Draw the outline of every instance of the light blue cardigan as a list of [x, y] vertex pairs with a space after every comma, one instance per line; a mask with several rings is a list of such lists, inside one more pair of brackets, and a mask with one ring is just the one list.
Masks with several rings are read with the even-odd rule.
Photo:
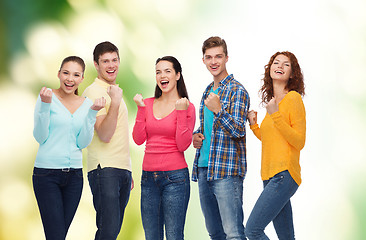
[[60, 101], [55, 94], [52, 94], [52, 103], [43, 103], [38, 95], [38, 97], [34, 114], [34, 127], [33, 134], [36, 141], [40, 144], [35, 163], [35, 167], [40, 168], [54, 169], [73, 168], [82, 168], [82, 149], [89, 145], [93, 137], [97, 111], [91, 109], [92, 103], [91, 99], [86, 98], [80, 107], [72, 115], [69, 111]]

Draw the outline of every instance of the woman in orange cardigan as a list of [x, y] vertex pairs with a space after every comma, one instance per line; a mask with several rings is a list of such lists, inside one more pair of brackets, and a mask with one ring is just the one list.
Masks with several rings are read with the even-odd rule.
[[250, 239], [269, 239], [264, 232], [265, 228], [272, 220], [279, 240], [284, 239], [289, 240], [294, 239], [294, 232], [292, 210], [290, 200], [298, 188], [301, 183], [301, 170], [299, 162], [300, 150], [304, 147], [306, 131], [306, 121], [305, 110], [302, 98], [304, 94], [304, 85], [302, 72], [295, 55], [290, 52], [277, 52], [271, 57], [269, 62], [265, 67], [265, 73], [263, 81], [263, 85], [260, 91], [262, 95], [262, 103], [266, 105], [267, 113], [259, 128], [257, 121], [257, 113], [253, 110], [249, 112], [248, 117], [252, 131], [255, 135], [262, 143], [262, 155], [261, 172], [264, 188], [253, 209], [247, 222], [246, 231], [246, 236]]

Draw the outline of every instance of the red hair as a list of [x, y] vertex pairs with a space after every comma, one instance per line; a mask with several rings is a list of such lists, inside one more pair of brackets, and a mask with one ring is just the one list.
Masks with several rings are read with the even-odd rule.
[[270, 69], [275, 59], [279, 55], [283, 55], [289, 58], [291, 65], [292, 75], [289, 79], [285, 89], [289, 91], [294, 91], [298, 92], [301, 96], [305, 96], [305, 89], [303, 75], [297, 59], [293, 53], [286, 51], [282, 52], [278, 52], [273, 55], [270, 59], [267, 65], [265, 65], [265, 72], [263, 80], [263, 85], [259, 91], [262, 99], [262, 103], [268, 103], [274, 95], [273, 90], [273, 81], [270, 75]]

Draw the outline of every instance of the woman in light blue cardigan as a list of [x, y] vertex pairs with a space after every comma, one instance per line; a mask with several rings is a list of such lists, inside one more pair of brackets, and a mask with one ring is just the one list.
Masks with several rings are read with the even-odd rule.
[[105, 99], [98, 99], [93, 103], [90, 99], [81, 97], [77, 95], [77, 88], [84, 78], [85, 64], [81, 58], [75, 56], [71, 56], [64, 59], [59, 70], [58, 75], [60, 82], [60, 87], [57, 89], [42, 88], [36, 104], [34, 115], [34, 129], [33, 134], [36, 140], [39, 144], [39, 149], [36, 158], [33, 173], [33, 186], [39, 209], [45, 233], [46, 239], [56, 240], [60, 239], [64, 240], [77, 208], [81, 197], [83, 184], [82, 163], [82, 149], [86, 147], [91, 142], [93, 135], [97, 112], [105, 106]]

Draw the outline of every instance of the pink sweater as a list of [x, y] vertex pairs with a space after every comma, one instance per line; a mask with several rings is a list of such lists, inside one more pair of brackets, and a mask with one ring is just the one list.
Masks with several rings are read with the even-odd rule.
[[138, 107], [138, 110], [135, 123], [133, 130], [133, 138], [136, 144], [141, 145], [146, 141], [145, 154], [142, 167], [144, 171], [168, 171], [181, 169], [188, 167], [184, 157], [184, 151], [188, 148], [192, 141], [192, 135], [195, 123], [195, 109], [193, 104], [191, 102], [187, 110], [174, 110], [167, 116], [161, 119], [156, 119], [153, 114], [153, 106], [154, 98], [144, 99], [145, 107]]

